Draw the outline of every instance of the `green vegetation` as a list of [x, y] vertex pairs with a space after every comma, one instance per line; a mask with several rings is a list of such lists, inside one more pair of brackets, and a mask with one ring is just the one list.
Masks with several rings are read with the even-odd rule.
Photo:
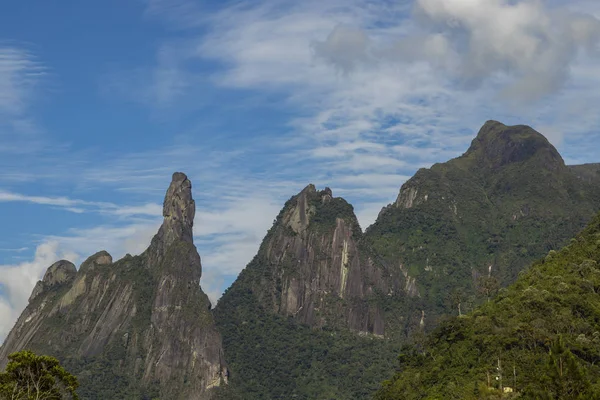
[[[221, 299], [215, 311], [216, 322], [223, 336], [226, 356], [232, 373], [231, 386], [242, 393], [241, 398], [274, 398], [359, 399], [372, 397], [373, 374], [390, 375], [394, 371], [389, 353], [393, 348], [411, 342], [424, 343], [424, 335], [448, 315], [465, 315], [494, 298], [536, 259], [561, 246], [583, 228], [600, 206], [599, 189], [566, 167], [559, 154], [542, 135], [525, 126], [509, 127], [493, 122], [486, 124], [467, 152], [461, 157], [421, 170], [403, 186], [397, 204], [386, 207], [373, 225], [362, 234], [350, 205], [342, 199], [323, 200], [324, 191], [305, 190], [310, 221], [302, 246], [318, 255], [323, 250], [311, 243], [325, 243], [334, 232], [337, 217], [352, 225], [361, 265], [375, 265], [381, 275], [372, 274], [368, 296], [350, 299], [327, 295], [317, 314], [328, 323], [312, 328], [298, 324], [298, 318], [281, 315], [281, 304], [289, 294], [281, 292], [289, 276], [308, 283], [315, 276], [298, 267], [302, 261], [295, 258], [293, 239], [299, 235], [283, 223], [288, 211], [298, 205], [299, 195], [288, 201], [265, 238], [257, 255]], [[347, 331], [347, 314], [339, 311], [349, 308], [382, 311], [385, 322], [385, 340], [365, 338]], [[486, 393], [488, 387], [479, 383], [469, 392]], [[349, 364], [362, 373], [357, 375], [346, 369]], [[350, 359], [344, 357], [347, 348], [354, 348]], [[454, 398], [463, 398], [460, 388]], [[453, 398], [444, 392], [440, 399]]]
[[8, 356], [9, 361], [4, 372], [0, 373], [0, 400], [45, 400], [78, 399], [76, 391], [78, 384], [77, 378], [65, 370], [55, 358], [47, 356], [39, 356], [30, 351], [26, 350], [14, 353]]
[[[385, 384], [378, 394], [379, 399], [455, 399], [534, 398], [548, 399], [595, 398], [598, 388], [600, 345], [600, 279], [598, 218], [560, 253], [554, 252], [584, 227], [600, 206], [600, 165], [567, 167], [558, 153], [543, 136], [525, 126], [508, 127], [493, 121], [486, 123], [464, 156], [421, 170], [403, 186], [396, 203], [385, 208], [363, 235], [351, 205], [341, 198], [333, 198], [329, 188], [319, 192], [311, 185], [287, 202], [267, 234], [257, 254], [220, 301], [213, 315], [223, 338], [226, 359], [231, 372], [229, 385], [215, 390], [221, 399], [370, 399], [382, 380], [393, 376], [400, 352], [400, 372]], [[85, 264], [76, 276], [85, 276], [85, 286], [77, 282], [49, 287], [28, 306], [25, 336], [34, 351], [55, 356], [81, 380], [81, 398], [134, 399], [176, 398], [179, 390], [195, 390], [186, 360], [190, 353], [188, 338], [205, 340], [203, 328], [210, 329], [216, 341], [204, 343], [205, 355], [222, 360], [208, 300], [198, 287], [200, 260], [192, 243], [179, 242], [160, 252], [125, 258], [110, 265]], [[149, 363], [170, 339], [172, 354], [162, 382], [151, 381]], [[537, 258], [547, 255], [528, 272], [522, 272]]]
[[[267, 234], [256, 256], [242, 272], [234, 284], [226, 291], [215, 309], [215, 321], [222, 335], [226, 359], [231, 373], [228, 387], [220, 393], [222, 399], [324, 399], [369, 399], [379, 386], [382, 376], [391, 375], [399, 348], [394, 341], [363, 335], [348, 331], [345, 310], [354, 299], [342, 299], [337, 295], [325, 295], [323, 304], [315, 313], [315, 321], [326, 320], [326, 324], [317, 323], [315, 328], [302, 324], [295, 317], [280, 314], [279, 310], [284, 282], [288, 277], [305, 279], [311, 272], [309, 264], [295, 258], [291, 246], [286, 256], [276, 260], [271, 254], [299, 236], [282, 222], [298, 204], [300, 194], [288, 201]], [[310, 220], [307, 230], [302, 232], [304, 239], [301, 252], [309, 248], [315, 255], [315, 263], [332, 257], [330, 246], [338, 219], [343, 219], [352, 231], [352, 237], [360, 238], [361, 231], [351, 205], [341, 198], [324, 198], [326, 191], [305, 190], [306, 208], [310, 210]], [[351, 303], [355, 308], [362, 305]]]
[[[566, 166], [558, 153], [543, 136], [526, 126], [508, 127], [496, 122], [489, 122], [482, 129], [467, 152], [459, 158], [418, 171], [416, 175], [404, 184], [397, 204], [388, 206], [364, 235], [364, 244], [383, 259], [385, 265], [401, 265], [409, 276], [415, 279], [420, 296], [418, 300], [412, 301], [412, 314], [423, 309], [427, 319], [426, 328], [435, 326], [438, 319], [446, 315], [458, 315], [458, 309], [452, 298], [455, 293], [461, 292], [462, 313], [489, 299], [490, 283], [497, 282], [499, 287], [504, 287], [516, 280], [518, 273], [539, 257], [551, 250], [560, 248], [583, 227], [600, 207], [600, 185], [595, 185], [573, 173], [574, 169]], [[587, 167], [588, 176], [593, 168]]]
[[229, 400], [276, 399], [292, 398], [302, 400], [369, 399], [380, 384], [381, 377], [392, 374], [399, 348], [394, 342], [372, 337], [362, 337], [350, 332], [330, 329], [313, 329], [296, 321], [292, 318], [270, 313], [263, 309], [249, 289], [238, 286], [227, 291], [216, 309], [215, 318], [224, 339], [225, 354], [231, 374], [229, 387], [222, 393], [220, 398]]
[[320, 191], [309, 197], [309, 204], [315, 210], [314, 215], [310, 221], [313, 229], [318, 232], [331, 233], [335, 228], [337, 219], [340, 218], [348, 222], [351, 226], [353, 234], [356, 238], [361, 238], [362, 231], [359, 225], [352, 205], [342, 198], [338, 197], [332, 198], [327, 203], [321, 200], [324, 191]]
[[573, 172], [582, 179], [588, 181], [592, 183], [599, 184], [600, 182], [600, 163], [589, 163], [591, 164], [586, 164], [571, 166], [570, 167]]
[[466, 316], [452, 318], [444, 322], [420, 345], [405, 346], [401, 353], [399, 371], [394, 378], [385, 382], [376, 396], [377, 400], [406, 399], [496, 399], [502, 398], [543, 399], [591, 399], [600, 398], [600, 241], [600, 214], [560, 252], [551, 251], [526, 272], [521, 273], [516, 283], [501, 291], [496, 298]]

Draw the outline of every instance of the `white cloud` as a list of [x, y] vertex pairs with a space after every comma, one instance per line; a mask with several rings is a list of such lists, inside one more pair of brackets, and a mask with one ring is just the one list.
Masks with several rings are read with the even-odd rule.
[[159, 216], [162, 212], [162, 207], [158, 204], [149, 203], [138, 206], [120, 206], [113, 203], [88, 201], [63, 197], [34, 196], [21, 194], [2, 190], [0, 190], [0, 202], [24, 202], [43, 205], [57, 206], [74, 213], [83, 213], [89, 211], [101, 213], [110, 214], [117, 216], [128, 217], [139, 215], [152, 216]]
[[14, 265], [0, 265], [0, 286], [4, 292], [4, 296], [0, 296], [0, 340], [1, 342], [8, 333], [21, 312], [27, 304], [27, 301], [35, 284], [43, 275], [46, 270], [51, 264], [60, 259], [69, 259], [73, 261], [74, 254], [70, 252], [60, 251], [58, 242], [54, 241], [48, 241], [41, 244], [37, 247], [33, 260]]
[[30, 52], [21, 47], [0, 41], [0, 152], [5, 160], [12, 162], [13, 158], [10, 156], [32, 153], [39, 150], [43, 145], [40, 137], [41, 131], [30, 114], [31, 105], [34, 101], [41, 82], [46, 74], [46, 67]]
[[4, 248], [0, 249], [0, 251], [5, 252], [13, 252], [20, 253], [28, 250], [30, 248], [26, 247], [22, 247], [18, 248]]
[[354, 69], [357, 63], [368, 61], [369, 38], [363, 30], [341, 25], [337, 25], [324, 42], [316, 41], [312, 43], [312, 47], [316, 56], [323, 59], [338, 68], [344, 73], [348, 73]]
[[414, 19], [418, 26], [413, 32], [398, 39], [393, 46], [373, 45], [369, 48], [365, 31], [335, 29], [325, 41], [317, 43], [320, 55], [335, 66], [347, 70], [349, 65], [365, 59], [366, 52], [376, 53], [379, 59], [412, 62], [424, 61], [441, 68], [468, 87], [479, 87], [486, 79], [495, 78], [502, 83], [503, 94], [512, 101], [519, 98], [526, 101], [537, 100], [562, 88], [566, 83], [571, 66], [576, 63], [582, 51], [598, 55], [600, 35], [600, 20], [589, 14], [576, 13], [564, 8], [551, 8], [540, 0], [481, 0], [475, 1], [453, 0], [417, 0], [415, 4]]
[[[17, 47], [0, 45], [0, 118], [3, 114], [18, 115], [23, 114], [29, 105], [33, 92], [41, 76], [45, 75], [45, 68], [35, 59], [33, 55]], [[15, 123], [19, 124], [19, 119]]]

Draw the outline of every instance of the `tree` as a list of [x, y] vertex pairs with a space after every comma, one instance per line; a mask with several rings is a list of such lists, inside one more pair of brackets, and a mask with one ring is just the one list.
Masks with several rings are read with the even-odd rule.
[[590, 389], [591, 384], [586, 374], [586, 370], [580, 366], [576, 358], [565, 344], [561, 335], [557, 340], [553, 341], [550, 351], [545, 375], [549, 381], [546, 384], [547, 389], [552, 392], [557, 399], [578, 399]]
[[487, 301], [488, 302], [490, 301], [490, 297], [494, 295], [498, 291], [499, 287], [499, 280], [494, 277], [480, 277], [478, 280], [479, 291], [486, 295]]
[[9, 361], [5, 372], [0, 373], [0, 400], [60, 400], [65, 399], [78, 400], [76, 392], [78, 385], [77, 379], [62, 367], [57, 359], [49, 356], [39, 356], [27, 350], [9, 354]]
[[457, 309], [458, 311], [458, 315], [462, 317], [462, 310], [461, 306], [462, 304], [465, 300], [467, 296], [465, 291], [461, 288], [456, 288], [458, 289], [453, 290], [450, 296], [450, 300], [452, 304], [452, 307]]

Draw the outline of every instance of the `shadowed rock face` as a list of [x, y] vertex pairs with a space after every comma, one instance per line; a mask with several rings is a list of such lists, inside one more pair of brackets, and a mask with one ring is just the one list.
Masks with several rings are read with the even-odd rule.
[[128, 256], [113, 263], [112, 256], [104, 250], [86, 259], [77, 272], [72, 262], [60, 261], [52, 265], [34, 289], [28, 305], [0, 349], [0, 366], [4, 366], [10, 353], [25, 348], [56, 356], [81, 379], [81, 398], [130, 398], [207, 399], [212, 397], [215, 388], [227, 382], [227, 371], [223, 356], [221, 338], [214, 325], [208, 298], [200, 289], [201, 261], [191, 238], [195, 206], [191, 191], [191, 183], [183, 173], [175, 173], [164, 200], [163, 223], [148, 249], [139, 256]]
[[68, 261], [64, 260], [60, 260], [48, 268], [43, 278], [42, 282], [47, 286], [51, 286], [63, 284], [67, 284], [71, 283], [74, 279], [77, 272], [75, 265]]
[[28, 302], [30, 302], [41, 293], [54, 287], [71, 284], [74, 280], [77, 273], [75, 265], [68, 261], [64, 260], [59, 260], [48, 268], [42, 280], [38, 281], [31, 294]]
[[[232, 286], [232, 291], [250, 289], [265, 309], [278, 314], [292, 317], [302, 323], [315, 327], [342, 327], [369, 334], [384, 335], [383, 310], [367, 301], [376, 289], [387, 293], [400, 284], [400, 280], [391, 278], [358, 248], [362, 233], [352, 207], [343, 198], [334, 198], [330, 188], [318, 192], [313, 185], [308, 185], [305, 189], [288, 201], [261, 245], [257, 256]], [[226, 294], [219, 303], [228, 302], [230, 297]]]

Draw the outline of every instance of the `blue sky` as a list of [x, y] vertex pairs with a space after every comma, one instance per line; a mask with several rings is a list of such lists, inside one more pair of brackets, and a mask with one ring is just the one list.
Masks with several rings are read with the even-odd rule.
[[162, 199], [173, 171], [185, 171], [192, 181], [197, 207], [195, 239], [203, 261], [202, 286], [214, 302], [251, 258], [285, 200], [310, 183], [331, 188], [354, 205], [363, 228], [371, 224], [382, 207], [393, 201], [402, 183], [418, 169], [462, 154], [481, 125], [488, 119], [532, 125], [557, 146], [568, 163], [597, 162], [600, 139], [600, 75], [598, 65], [600, 30], [598, 1], [458, 0], [373, 1], [365, 0], [216, 2], [179, 0], [139, 0], [56, 3], [40, 1], [4, 2], [0, 5], [0, 217], [0, 339], [26, 304], [31, 288], [52, 262], [64, 257], [78, 264], [98, 250], [106, 249], [115, 257], [142, 252], [160, 224]]

